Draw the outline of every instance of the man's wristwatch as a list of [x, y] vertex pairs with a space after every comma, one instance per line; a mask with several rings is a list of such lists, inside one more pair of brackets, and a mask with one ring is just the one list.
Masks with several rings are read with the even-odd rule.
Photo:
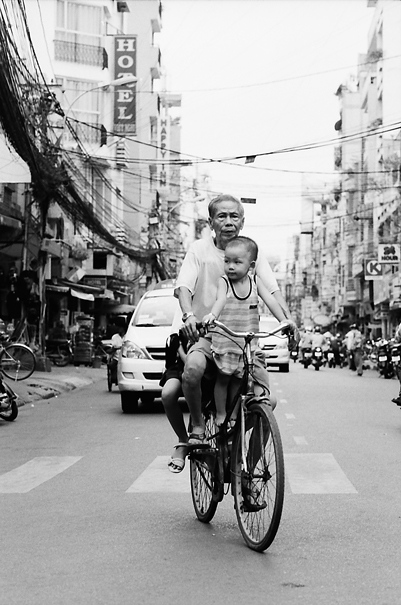
[[194, 316], [194, 313], [192, 312], [185, 312], [182, 317], [182, 322], [185, 323], [185, 322], [189, 317]]

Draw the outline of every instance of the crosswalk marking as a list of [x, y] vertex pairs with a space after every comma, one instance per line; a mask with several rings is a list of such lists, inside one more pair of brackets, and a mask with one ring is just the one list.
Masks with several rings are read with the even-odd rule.
[[169, 460], [169, 456], [158, 456], [133, 483], [126, 491], [126, 493], [157, 493], [161, 492], [166, 493], [187, 493], [190, 491], [189, 476], [189, 463], [188, 459], [184, 470], [180, 473], [174, 474], [169, 471], [167, 465]]
[[[313, 454], [289, 453], [285, 455], [285, 463], [286, 475], [292, 494], [356, 494], [357, 490], [348, 479], [332, 454], [328, 453]], [[82, 456], [47, 456], [34, 458], [22, 465], [0, 476], [0, 493], [4, 494], [19, 493], [26, 493], [46, 482], [66, 470], [80, 460]], [[178, 474], [170, 473], [167, 467], [169, 456], [158, 456], [153, 461], [132, 484], [125, 493], [190, 493], [189, 466], [188, 459], [184, 471]], [[305, 437], [293, 437], [297, 445], [307, 445]]]
[[279, 402], [284, 404], [288, 403], [287, 399], [283, 398], [280, 398]]
[[291, 413], [286, 413], [285, 416], [287, 420], [291, 420], [295, 419], [295, 415]]
[[26, 493], [59, 474], [74, 464], [83, 457], [79, 456], [45, 456], [43, 457], [37, 457], [30, 460], [26, 463], [0, 476], [0, 493]]
[[293, 494], [322, 494], [357, 493], [357, 491], [348, 479], [336, 461], [333, 455], [329, 453], [306, 454], [286, 454], [285, 459], [287, 477]]

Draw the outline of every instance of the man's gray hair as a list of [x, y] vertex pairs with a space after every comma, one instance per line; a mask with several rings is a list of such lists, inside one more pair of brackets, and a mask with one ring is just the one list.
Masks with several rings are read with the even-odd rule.
[[237, 204], [242, 217], [244, 214], [244, 209], [242, 204], [240, 200], [234, 196], [230, 194], [221, 194], [216, 197], [209, 202], [208, 209], [209, 217], [213, 219], [216, 209], [216, 205], [221, 202], [228, 201], [233, 202]]

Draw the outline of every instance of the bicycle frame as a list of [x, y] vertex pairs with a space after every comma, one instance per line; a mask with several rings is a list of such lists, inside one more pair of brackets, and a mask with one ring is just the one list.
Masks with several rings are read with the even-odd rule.
[[[253, 376], [254, 370], [254, 363], [251, 344], [254, 339], [267, 337], [276, 334], [286, 328], [288, 324], [280, 324], [275, 330], [268, 332], [260, 332], [256, 333], [250, 332], [234, 332], [223, 323], [216, 319], [210, 326], [206, 326], [207, 331], [211, 331], [214, 326], [220, 328], [230, 336], [238, 338], [244, 338], [244, 370], [246, 374], [246, 384], [244, 393], [238, 393], [228, 410], [225, 420], [220, 430], [223, 431], [225, 444], [226, 444], [228, 439], [226, 427], [229, 420], [234, 409], [237, 405], [235, 399], [239, 398], [239, 414], [240, 420], [239, 425], [239, 429], [241, 433], [241, 441], [242, 459], [244, 467], [248, 472], [248, 464], [245, 453], [245, 443], [246, 433], [245, 428], [246, 402], [255, 397], [255, 381]], [[235, 425], [233, 434], [237, 428]]]
[[[276, 535], [280, 522], [283, 504], [285, 479], [284, 468], [284, 459], [280, 434], [276, 420], [265, 396], [255, 395], [254, 365], [251, 344], [255, 338], [263, 338], [287, 328], [287, 324], [280, 324], [273, 332], [245, 333], [235, 333], [216, 319], [208, 328], [219, 327], [230, 336], [244, 339], [244, 377], [227, 411], [223, 424], [216, 430], [215, 418], [213, 407], [207, 405], [204, 409], [206, 439], [208, 443], [192, 446], [190, 450], [190, 474], [192, 498], [196, 514], [200, 522], [209, 523], [214, 515], [218, 504], [226, 493], [224, 485], [230, 484], [239, 527], [246, 544], [253, 550], [261, 552], [270, 546]], [[235, 419], [234, 427], [229, 426], [229, 421]]]

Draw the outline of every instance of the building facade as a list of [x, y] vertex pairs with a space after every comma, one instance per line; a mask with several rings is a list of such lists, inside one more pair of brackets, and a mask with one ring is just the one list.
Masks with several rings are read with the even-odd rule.
[[339, 118], [334, 126], [338, 136], [338, 143], [334, 151], [334, 166], [337, 176], [330, 188], [318, 196], [311, 196], [305, 188], [303, 192], [303, 204], [306, 209], [301, 228], [299, 255], [293, 255], [287, 269], [286, 284], [294, 284], [293, 275], [303, 275], [302, 282], [295, 280], [295, 292], [302, 292], [301, 296], [294, 295], [292, 300], [300, 325], [317, 324], [330, 326], [333, 330], [345, 332], [350, 324], [357, 322], [363, 327], [365, 333], [375, 337], [392, 335], [401, 318], [401, 292], [399, 247], [401, 243], [400, 200], [401, 194], [401, 4], [396, 1], [368, 0], [367, 5], [375, 9], [369, 33], [366, 53], [359, 56], [358, 74], [340, 85], [336, 93], [339, 101]]

